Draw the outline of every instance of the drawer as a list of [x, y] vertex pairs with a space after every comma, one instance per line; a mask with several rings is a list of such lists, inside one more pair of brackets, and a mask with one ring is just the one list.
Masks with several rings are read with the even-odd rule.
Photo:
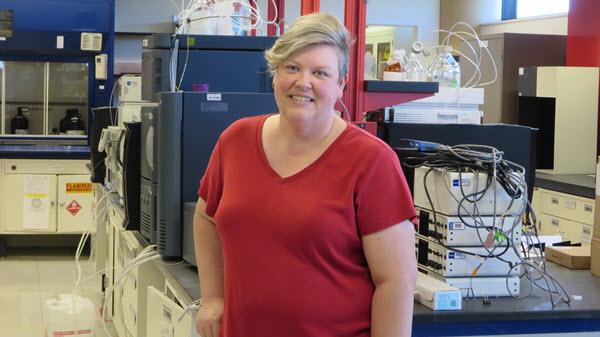
[[570, 241], [573, 243], [590, 243], [592, 238], [592, 226], [546, 214], [542, 214], [538, 219], [538, 223], [541, 235], [560, 235], [563, 241]]
[[14, 160], [8, 159], [3, 161], [4, 174], [89, 174], [89, 171], [85, 165], [90, 161], [82, 160]]
[[560, 193], [551, 192], [542, 192], [541, 197], [541, 211], [546, 214], [586, 224], [592, 225], [594, 220], [594, 200], [574, 196]]
[[195, 331], [195, 311], [189, 312], [179, 319], [185, 312], [179, 301], [170, 298], [156, 289], [156, 288], [150, 285], [147, 289], [147, 317], [153, 319], [148, 319], [146, 324], [147, 330], [146, 337], [161, 337], [165, 336], [182, 337], [199, 336]]

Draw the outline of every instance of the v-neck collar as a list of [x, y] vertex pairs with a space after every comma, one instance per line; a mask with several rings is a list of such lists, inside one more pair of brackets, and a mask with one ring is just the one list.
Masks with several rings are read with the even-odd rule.
[[269, 175], [274, 179], [278, 180], [283, 183], [302, 178], [311, 171], [318, 167], [321, 162], [325, 160], [328, 156], [347, 134], [348, 134], [351, 127], [348, 122], [344, 120], [346, 127], [326, 149], [319, 157], [299, 171], [287, 177], [282, 177], [270, 164], [267, 158], [263, 142], [263, 137], [262, 137], [264, 125], [267, 119], [275, 114], [264, 115], [259, 122], [256, 129], [257, 144], [260, 160]]

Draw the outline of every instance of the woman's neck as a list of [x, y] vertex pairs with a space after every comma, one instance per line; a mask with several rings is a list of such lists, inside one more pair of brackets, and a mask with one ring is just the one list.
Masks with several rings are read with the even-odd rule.
[[310, 120], [299, 122], [293, 122], [288, 120], [280, 113], [276, 124], [276, 136], [282, 149], [291, 154], [302, 153], [313, 149], [327, 140], [335, 126], [337, 117], [333, 114], [325, 116], [319, 120]]

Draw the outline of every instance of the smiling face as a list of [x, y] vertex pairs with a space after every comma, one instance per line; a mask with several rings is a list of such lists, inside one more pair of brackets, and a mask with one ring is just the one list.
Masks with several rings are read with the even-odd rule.
[[278, 66], [273, 79], [276, 102], [283, 117], [292, 122], [301, 122], [322, 121], [332, 116], [335, 103], [337, 98], [341, 97], [344, 85], [345, 79], [340, 80], [339, 75], [338, 53], [334, 47], [326, 45], [319, 45], [310, 47], [291, 56]]

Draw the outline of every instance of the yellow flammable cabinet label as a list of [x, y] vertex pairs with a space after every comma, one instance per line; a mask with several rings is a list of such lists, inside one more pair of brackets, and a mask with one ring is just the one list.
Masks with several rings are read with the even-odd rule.
[[92, 183], [82, 182], [75, 182], [71, 183], [66, 183], [66, 192], [69, 193], [91, 193], [92, 191]]

